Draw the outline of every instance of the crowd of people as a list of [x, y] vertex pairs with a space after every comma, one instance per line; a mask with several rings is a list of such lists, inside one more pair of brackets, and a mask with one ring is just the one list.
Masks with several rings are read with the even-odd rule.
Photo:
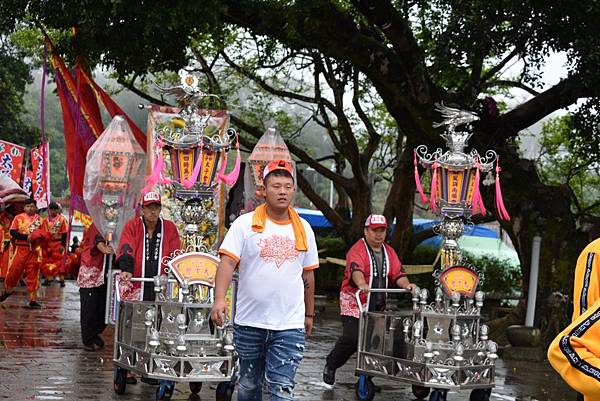
[[[211, 315], [214, 325], [222, 326], [228, 318], [227, 291], [235, 271], [239, 274], [234, 317], [234, 340], [240, 363], [238, 401], [261, 400], [264, 384], [268, 389], [270, 400], [292, 400], [295, 383], [295, 374], [303, 358], [305, 337], [310, 336], [313, 330], [315, 281], [314, 270], [320, 266], [314, 232], [308, 222], [300, 217], [291, 205], [296, 189], [293, 169], [289, 162], [277, 160], [266, 165], [263, 177], [265, 203], [234, 220], [219, 248], [221, 258], [215, 281], [215, 300]], [[29, 297], [28, 308], [42, 308], [37, 296], [41, 278], [50, 285], [57, 277], [62, 286], [68, 274], [76, 277], [81, 299], [81, 336], [84, 349], [92, 352], [104, 347], [105, 311], [109, 262], [120, 269], [122, 299], [153, 301], [155, 295], [152, 285], [129, 281], [132, 277], [149, 278], [165, 272], [164, 256], [171, 254], [181, 246], [176, 224], [161, 217], [161, 195], [152, 191], [142, 195], [139, 213], [125, 224], [116, 248], [109, 243], [94, 224], [85, 230], [82, 241], [67, 254], [68, 224], [57, 203], [50, 203], [45, 217], [40, 217], [34, 201], [27, 201], [22, 211], [7, 206], [0, 215], [0, 237], [3, 241], [0, 274], [4, 281], [4, 290], [0, 296], [0, 303], [10, 297], [20, 280], [24, 277]], [[348, 252], [348, 263], [340, 294], [343, 334], [327, 359], [323, 375], [324, 381], [333, 385], [336, 370], [355, 352], [358, 327], [357, 305], [351, 305], [355, 291], [362, 291], [361, 301], [368, 310], [385, 309], [385, 297], [369, 295], [369, 289], [395, 286], [408, 289], [412, 287], [394, 250], [384, 243], [387, 231], [387, 222], [382, 215], [371, 215], [365, 223], [364, 236]], [[127, 380], [131, 385], [138, 380], [130, 375]]]
[[50, 285], [58, 277], [61, 287], [65, 285], [65, 277], [76, 274], [79, 261], [79, 246], [72, 246], [71, 251], [67, 253], [67, 242], [68, 224], [67, 220], [61, 212], [61, 206], [56, 202], [51, 202], [48, 206], [45, 218], [40, 215], [36, 203], [32, 198], [21, 204], [11, 204], [4, 206], [0, 213], [0, 236], [2, 240], [2, 246], [0, 252], [0, 280], [4, 282], [4, 289], [0, 297], [0, 302], [5, 301], [13, 292], [16, 287], [24, 280], [29, 297], [28, 308], [38, 309], [42, 307], [41, 303], [37, 300], [37, 295], [40, 285]]

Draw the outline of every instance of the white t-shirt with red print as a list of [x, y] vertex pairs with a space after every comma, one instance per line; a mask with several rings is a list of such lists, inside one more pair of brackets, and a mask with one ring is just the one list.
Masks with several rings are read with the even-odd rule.
[[273, 330], [304, 329], [305, 316], [303, 271], [317, 268], [319, 263], [315, 237], [311, 227], [304, 219], [300, 218], [306, 233], [308, 250], [304, 252], [296, 251], [294, 234], [291, 221], [275, 222], [267, 218], [264, 231], [259, 233], [252, 230], [252, 219], [254, 211], [240, 216], [233, 222], [220, 247], [219, 253], [227, 255], [239, 262], [238, 268], [239, 280], [234, 322], [240, 325]]

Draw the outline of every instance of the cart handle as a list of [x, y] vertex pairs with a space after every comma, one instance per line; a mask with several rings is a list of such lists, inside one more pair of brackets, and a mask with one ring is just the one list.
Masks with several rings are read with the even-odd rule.
[[[139, 278], [133, 277], [126, 280], [124, 281], [139, 282], [152, 282], [155, 280], [152, 278]], [[177, 283], [178, 281], [174, 279], [168, 279], [168, 282], [171, 283]]]
[[[407, 289], [393, 288], [376, 288], [374, 289], [369, 289], [370, 294], [371, 293], [411, 293], [412, 295], [412, 291]], [[359, 311], [360, 315], [361, 314], [363, 313], [363, 309], [362, 304], [360, 301], [360, 296], [361, 290], [357, 290], [355, 294], [355, 297]]]

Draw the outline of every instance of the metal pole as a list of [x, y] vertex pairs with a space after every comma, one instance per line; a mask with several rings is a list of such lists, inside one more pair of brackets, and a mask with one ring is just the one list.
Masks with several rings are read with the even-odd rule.
[[527, 307], [525, 325], [528, 326], [533, 327], [534, 323], [535, 310], [537, 290], [539, 267], [539, 261], [541, 240], [541, 236], [533, 236], [531, 260], [530, 275], [528, 294]]

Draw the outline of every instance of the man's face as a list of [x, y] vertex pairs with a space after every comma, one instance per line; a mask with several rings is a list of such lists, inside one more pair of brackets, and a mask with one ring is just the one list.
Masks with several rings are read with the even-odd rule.
[[59, 214], [59, 210], [57, 209], [49, 209], [48, 212], [48, 214], [50, 218], [54, 218]]
[[147, 223], [156, 223], [158, 220], [160, 216], [161, 209], [161, 205], [159, 204], [151, 204], [147, 205], [142, 207], [142, 208], [144, 219], [145, 219]]
[[294, 181], [291, 177], [283, 176], [277, 176], [269, 175], [265, 181], [265, 197], [267, 205], [272, 208], [278, 210], [287, 209], [290, 205], [295, 193]]
[[35, 204], [34, 204], [31, 203], [24, 206], [24, 210], [27, 215], [34, 215], [36, 212], [37, 208]]
[[386, 227], [381, 227], [373, 229], [367, 226], [364, 230], [364, 235], [367, 242], [372, 248], [378, 248], [384, 243], [386, 235]]

